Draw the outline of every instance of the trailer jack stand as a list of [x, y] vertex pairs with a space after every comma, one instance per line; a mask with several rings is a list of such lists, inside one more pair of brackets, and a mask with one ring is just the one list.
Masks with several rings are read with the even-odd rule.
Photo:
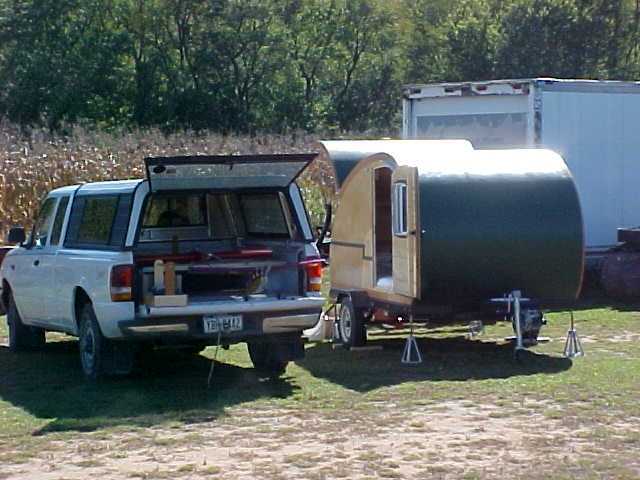
[[411, 315], [410, 320], [410, 334], [406, 341], [401, 363], [406, 364], [419, 364], [423, 362], [419, 347], [415, 338], [413, 334], [413, 315]]
[[523, 338], [521, 324], [521, 303], [520, 305], [521, 297], [521, 293], [518, 289], [509, 294], [510, 305], [513, 305], [513, 315], [515, 324], [516, 336], [516, 344], [514, 354], [516, 361], [520, 361], [522, 355], [521, 353], [524, 349], [523, 342]]
[[505, 295], [503, 298], [493, 298], [491, 302], [500, 302], [507, 303], [507, 311], [509, 315], [512, 315], [514, 325], [516, 344], [514, 348], [514, 358], [517, 362], [521, 362], [523, 359], [523, 353], [525, 349], [523, 339], [521, 320], [521, 301], [528, 301], [529, 299], [522, 297], [520, 290], [514, 290]]
[[571, 358], [584, 355], [584, 351], [582, 347], [580, 339], [574, 327], [574, 319], [573, 312], [571, 312], [571, 325], [569, 331], [568, 329], [567, 338], [565, 343], [564, 356]]

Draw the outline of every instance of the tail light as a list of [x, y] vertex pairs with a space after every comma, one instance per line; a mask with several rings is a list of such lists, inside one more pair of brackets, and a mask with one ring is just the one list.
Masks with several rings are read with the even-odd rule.
[[111, 300], [115, 302], [124, 301], [131, 301], [133, 298], [132, 294], [133, 276], [133, 265], [120, 265], [112, 267], [110, 284]]
[[[317, 258], [318, 262], [306, 263], [307, 287], [307, 291], [314, 292], [320, 292], [322, 286], [323, 264], [323, 259]], [[311, 258], [307, 260], [315, 260], [315, 258]]]

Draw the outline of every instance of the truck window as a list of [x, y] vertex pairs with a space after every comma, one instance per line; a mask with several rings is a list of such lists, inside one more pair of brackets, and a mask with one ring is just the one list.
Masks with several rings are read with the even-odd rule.
[[54, 221], [53, 226], [50, 243], [52, 245], [58, 245], [60, 238], [63, 223], [69, 200], [68, 196], [62, 198], [59, 202]]
[[166, 227], [186, 227], [201, 226], [205, 225], [206, 211], [204, 195], [192, 195], [157, 196], [153, 196], [147, 206], [143, 221], [143, 228]]
[[64, 246], [74, 248], [97, 248], [116, 249], [122, 247], [127, 228], [131, 205], [131, 195], [92, 195], [76, 197], [73, 203]]
[[243, 194], [239, 196], [240, 206], [245, 224], [246, 233], [250, 235], [268, 235], [289, 236], [289, 231], [280, 198], [277, 193], [269, 193], [265, 194]]
[[113, 197], [99, 198], [86, 198], [77, 238], [80, 243], [103, 244], [107, 244], [109, 240], [111, 227], [117, 206], [117, 197]]
[[37, 217], [33, 230], [31, 244], [35, 248], [42, 248], [46, 246], [47, 239], [50, 231], [53, 219], [54, 209], [57, 199], [55, 198], [48, 198], [42, 205]]
[[245, 232], [242, 223], [236, 196], [232, 194], [211, 194], [207, 195], [208, 207], [212, 233], [213, 238], [220, 239], [227, 238], [231, 238], [239, 235], [243, 236]]

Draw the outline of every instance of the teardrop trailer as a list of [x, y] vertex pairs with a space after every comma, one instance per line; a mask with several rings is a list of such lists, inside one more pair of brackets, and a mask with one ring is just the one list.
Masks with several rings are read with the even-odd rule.
[[549, 150], [474, 150], [469, 142], [462, 140], [365, 140], [359, 141], [323, 141], [321, 154], [334, 167], [338, 204], [332, 224], [330, 297], [336, 312], [335, 334], [346, 347], [363, 346], [367, 340], [366, 326], [379, 323], [418, 322], [453, 324], [460, 313], [481, 315], [485, 321], [494, 320], [502, 313], [508, 313], [514, 325], [517, 359], [526, 343], [534, 343], [545, 320], [539, 308], [570, 302], [576, 299], [581, 286], [584, 257], [583, 227], [579, 199], [573, 180], [562, 158]]

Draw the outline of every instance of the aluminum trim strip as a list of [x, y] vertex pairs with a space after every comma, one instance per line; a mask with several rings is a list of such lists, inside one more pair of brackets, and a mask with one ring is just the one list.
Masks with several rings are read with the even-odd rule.
[[143, 305], [139, 306], [137, 317], [142, 318], [167, 317], [181, 317], [195, 315], [209, 315], [233, 313], [250, 313], [257, 314], [279, 312], [285, 313], [289, 311], [310, 310], [316, 310], [319, 315], [325, 300], [321, 297], [299, 297], [290, 299], [260, 299], [216, 301], [198, 303], [194, 302], [182, 307], [150, 307]]

